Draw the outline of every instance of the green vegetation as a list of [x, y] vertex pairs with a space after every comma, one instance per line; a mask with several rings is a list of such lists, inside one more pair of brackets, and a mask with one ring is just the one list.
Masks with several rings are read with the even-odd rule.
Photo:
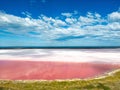
[[71, 80], [67, 81], [69, 80], [61, 81], [56, 81], [58, 80], [54, 81], [21, 81], [23, 80], [19, 81], [15, 81], [1, 80], [0, 83], [0, 90], [120, 90], [120, 70], [117, 70], [117, 71], [111, 74], [109, 74], [102, 78], [103, 77], [93, 79], [81, 80], [73, 80], [69, 81]]

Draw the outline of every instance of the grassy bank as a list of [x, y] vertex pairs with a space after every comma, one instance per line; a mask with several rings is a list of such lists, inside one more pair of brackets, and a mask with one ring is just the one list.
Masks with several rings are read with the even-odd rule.
[[0, 90], [120, 90], [120, 70], [118, 70], [112, 73], [110, 73], [105, 76], [99, 78], [84, 80], [75, 80], [57, 81], [58, 80], [54, 81], [22, 81], [22, 80], [20, 81], [0, 80]]

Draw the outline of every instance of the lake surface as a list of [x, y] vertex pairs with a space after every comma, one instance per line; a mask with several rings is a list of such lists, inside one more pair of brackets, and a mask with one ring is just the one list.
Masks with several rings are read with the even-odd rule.
[[46, 80], [65, 79], [77, 79], [75, 78], [82, 79], [89, 78], [99, 76], [107, 72], [120, 68], [120, 50], [119, 48], [117, 49], [4, 49], [6, 50], [2, 49], [0, 51], [0, 79], [4, 79], [21, 80], [29, 80], [33, 79], [38, 80]]

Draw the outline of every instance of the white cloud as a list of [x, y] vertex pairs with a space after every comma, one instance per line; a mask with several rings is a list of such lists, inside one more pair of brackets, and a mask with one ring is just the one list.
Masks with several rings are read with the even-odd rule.
[[114, 22], [110, 24], [108, 24], [109, 29], [112, 30], [116, 30], [120, 31], [120, 23], [118, 22]]
[[31, 18], [31, 13], [27, 12], [22, 12], [22, 14], [29, 18]]
[[57, 27], [61, 26], [65, 26], [66, 24], [64, 21], [60, 20], [55, 20], [54, 25]]
[[[119, 23], [120, 17], [120, 13], [118, 12], [114, 12], [110, 14], [109, 13], [106, 19], [106, 17], [102, 17], [100, 14], [96, 13], [92, 13], [88, 12], [86, 16], [82, 16], [77, 13], [78, 12], [70, 13], [62, 13], [63, 16], [67, 16], [63, 19], [60, 19], [60, 17], [56, 18], [48, 17], [44, 15], [39, 16], [39, 18], [35, 19], [31, 17], [29, 13], [28, 12], [28, 16], [27, 13], [22, 13], [24, 14], [27, 16], [25, 18], [18, 16], [13, 15], [1, 12], [0, 13], [0, 30], [3, 31], [13, 33], [19, 35], [26, 35], [34, 37], [36, 37], [40, 38], [44, 40], [54, 40], [63, 37], [63, 38], [69, 36], [75, 37], [78, 36], [84, 36], [82, 35], [89, 37], [93, 37], [95, 36], [100, 39], [105, 39], [120, 38], [120, 21]], [[76, 16], [77, 14], [77, 18]], [[78, 37], [77, 38], [78, 40]], [[69, 41], [69, 38], [68, 39]]]
[[61, 15], [68, 17], [71, 17], [72, 15], [72, 13], [62, 13]]
[[75, 10], [73, 13], [67, 13], [69, 12], [65, 13], [61, 13], [62, 16], [69, 17], [73, 17], [71, 16], [75, 15], [79, 13]]
[[108, 15], [109, 21], [114, 22], [119, 22], [120, 24], [120, 12], [114, 12]]
[[77, 21], [77, 19], [73, 18], [66, 18], [65, 21], [70, 24], [76, 23]]

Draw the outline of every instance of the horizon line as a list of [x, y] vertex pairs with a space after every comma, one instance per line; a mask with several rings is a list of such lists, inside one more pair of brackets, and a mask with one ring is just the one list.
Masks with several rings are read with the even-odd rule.
[[115, 49], [120, 48], [120, 46], [3, 46], [5, 47], [0, 47], [0, 49]]

